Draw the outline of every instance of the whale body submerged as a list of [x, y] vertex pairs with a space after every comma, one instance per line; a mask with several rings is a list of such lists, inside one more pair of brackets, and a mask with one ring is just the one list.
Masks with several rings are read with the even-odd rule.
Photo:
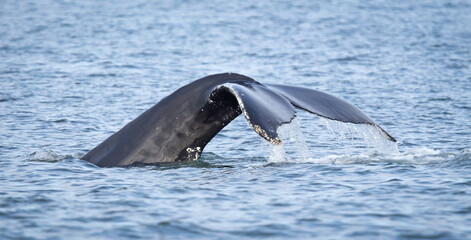
[[204, 77], [180, 88], [159, 102], [87, 153], [81, 158], [101, 167], [126, 166], [136, 164], [151, 164], [169, 162], [195, 160], [199, 158], [204, 148], [217, 133], [239, 115], [243, 114], [252, 128], [262, 137], [271, 143], [277, 145], [282, 143], [277, 134], [277, 128], [283, 124], [291, 122], [296, 116], [296, 108], [304, 110], [327, 119], [357, 124], [367, 124], [375, 126], [386, 139], [395, 142], [396, 140], [359, 109], [346, 101], [326, 93], [306, 88], [273, 84], [262, 84], [246, 76], [233, 73], [224, 73]]

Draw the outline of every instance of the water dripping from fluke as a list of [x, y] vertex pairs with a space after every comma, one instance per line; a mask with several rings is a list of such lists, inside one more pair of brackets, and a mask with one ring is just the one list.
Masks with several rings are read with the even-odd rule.
[[399, 154], [398, 146], [397, 142], [393, 142], [388, 140], [383, 131], [377, 126], [366, 124], [356, 124], [330, 120], [323, 118], [319, 118], [320, 123], [328, 129], [330, 133], [332, 133], [342, 140], [346, 140], [350, 142], [352, 147], [366, 148], [370, 149], [379, 154], [394, 155]]
[[319, 118], [319, 123], [318, 128], [311, 126], [315, 131], [310, 133], [311, 138], [306, 138], [302, 131], [298, 120], [294, 119], [291, 123], [282, 125], [277, 131], [282, 142], [280, 145], [270, 145], [270, 155], [268, 159], [268, 163], [303, 163], [326, 164], [353, 164], [388, 163], [415, 165], [442, 164], [447, 164], [451, 166], [460, 165], [468, 165], [470, 156], [471, 149], [465, 149], [458, 153], [442, 151], [425, 147], [405, 149], [400, 152], [398, 148], [397, 142], [392, 142], [387, 140], [382, 131], [375, 126], [370, 125], [354, 124]]
[[[272, 146], [268, 160], [271, 163], [278, 163], [282, 162], [287, 163], [313, 163], [322, 164], [341, 163], [346, 164], [375, 161], [381, 161], [381, 159], [399, 155], [397, 143], [389, 141], [378, 127], [372, 125], [347, 123], [321, 118], [319, 118], [319, 131], [327, 132], [315, 136], [316, 139], [306, 139], [300, 127], [298, 120], [294, 119], [291, 123], [285, 124], [279, 127], [277, 131], [283, 144]], [[313, 142], [313, 146], [307, 144]]]
[[[270, 145], [271, 151], [268, 161], [276, 163], [279, 162], [304, 162], [309, 161], [309, 149], [306, 142], [298, 121], [296, 117], [290, 123], [282, 125], [276, 130], [282, 140], [282, 144], [276, 145]], [[295, 157], [292, 156], [295, 155]]]

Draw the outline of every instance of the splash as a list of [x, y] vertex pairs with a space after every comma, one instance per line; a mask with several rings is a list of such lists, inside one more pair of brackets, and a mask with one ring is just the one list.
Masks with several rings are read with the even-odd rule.
[[464, 149], [459, 153], [445, 152], [438, 150], [425, 147], [413, 148], [406, 149], [400, 152], [396, 143], [388, 141], [380, 130], [374, 126], [368, 125], [341, 123], [341, 122], [323, 119], [319, 119], [319, 126], [309, 126], [311, 138], [306, 139], [304, 136], [298, 120], [294, 119], [291, 123], [279, 127], [277, 131], [282, 141], [281, 145], [270, 145], [270, 155], [268, 161], [272, 163], [304, 163], [327, 164], [350, 164], [382, 162], [405, 164], [419, 165], [452, 163], [466, 165], [470, 159], [470, 148]]
[[[309, 149], [307, 145], [303, 134], [301, 130], [300, 125], [296, 117], [291, 123], [280, 126], [277, 130], [277, 132], [282, 140], [282, 144], [276, 145], [271, 145], [271, 153], [269, 159], [270, 162], [281, 162], [290, 161], [290, 159], [296, 159], [297, 162], [304, 162], [309, 160]], [[291, 157], [296, 155], [296, 158]]]
[[319, 164], [366, 164], [378, 162], [403, 164], [414, 165], [424, 165], [440, 163], [444, 163], [448, 161], [454, 162], [464, 155], [462, 154], [449, 153], [423, 147], [421, 148], [417, 148], [409, 149], [398, 154], [382, 154], [373, 152], [357, 154], [331, 154], [314, 158], [310, 158], [307, 162]]
[[28, 161], [50, 162], [57, 162], [61, 161], [65, 159], [72, 158], [76, 158], [75, 156], [69, 155], [65, 155], [59, 154], [52, 150], [48, 149], [42, 149], [29, 154], [29, 155]]
[[379, 127], [366, 124], [357, 124], [347, 123], [321, 118], [319, 118], [320, 123], [326, 127], [330, 132], [334, 134], [338, 137], [343, 140], [347, 140], [354, 147], [361, 148], [365, 147], [373, 150], [379, 153], [384, 154], [399, 154], [397, 143], [389, 141], [384, 134], [379, 128]]
[[[397, 143], [388, 141], [382, 132], [378, 127], [369, 125], [345, 123], [321, 118], [319, 118], [319, 129], [315, 129], [312, 133], [314, 139], [305, 139], [297, 119], [288, 124], [283, 125], [276, 130], [282, 140], [283, 144], [276, 146], [271, 145], [271, 151], [269, 159], [270, 162], [310, 162], [322, 164], [335, 163], [351, 163], [367, 161], [371, 161], [371, 159], [377, 159], [381, 156], [394, 156], [399, 154]], [[313, 141], [314, 145], [312, 149], [309, 148], [307, 143]], [[325, 133], [315, 134], [318, 132], [323, 132]], [[326, 135], [325, 127], [328, 130]], [[315, 155], [316, 158], [309, 157]]]

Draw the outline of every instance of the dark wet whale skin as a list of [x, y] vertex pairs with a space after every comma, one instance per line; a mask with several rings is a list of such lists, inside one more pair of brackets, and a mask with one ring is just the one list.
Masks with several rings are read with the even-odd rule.
[[[235, 98], [222, 99], [218, 102], [219, 108], [207, 104], [209, 95], [216, 86], [226, 82], [249, 81], [254, 81], [241, 75], [231, 74], [230, 80], [223, 75], [213, 75], [196, 81], [184, 86], [162, 100], [139, 116], [85, 155], [82, 159], [89, 161], [98, 166], [122, 166], [137, 163], [170, 162], [174, 161], [195, 159], [198, 153], [196, 147], [203, 147], [227, 124], [240, 114]], [[188, 148], [196, 151], [187, 151]]]

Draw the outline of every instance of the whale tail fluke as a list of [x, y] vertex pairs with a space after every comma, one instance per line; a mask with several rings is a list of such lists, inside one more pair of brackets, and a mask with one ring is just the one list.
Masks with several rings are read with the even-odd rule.
[[305, 88], [273, 84], [264, 85], [248, 77], [238, 74], [224, 73], [205, 77], [182, 87], [162, 100], [125, 126], [86, 154], [81, 158], [102, 167], [125, 166], [136, 164], [150, 164], [198, 159], [207, 143], [223, 128], [239, 115], [243, 114], [252, 128], [262, 137], [274, 145], [281, 144], [277, 131], [278, 127], [293, 120], [296, 116], [296, 108], [302, 109], [327, 119], [358, 124], [368, 124], [377, 127], [389, 141], [397, 141], [360, 110], [351, 104], [341, 99], [326, 93]]

